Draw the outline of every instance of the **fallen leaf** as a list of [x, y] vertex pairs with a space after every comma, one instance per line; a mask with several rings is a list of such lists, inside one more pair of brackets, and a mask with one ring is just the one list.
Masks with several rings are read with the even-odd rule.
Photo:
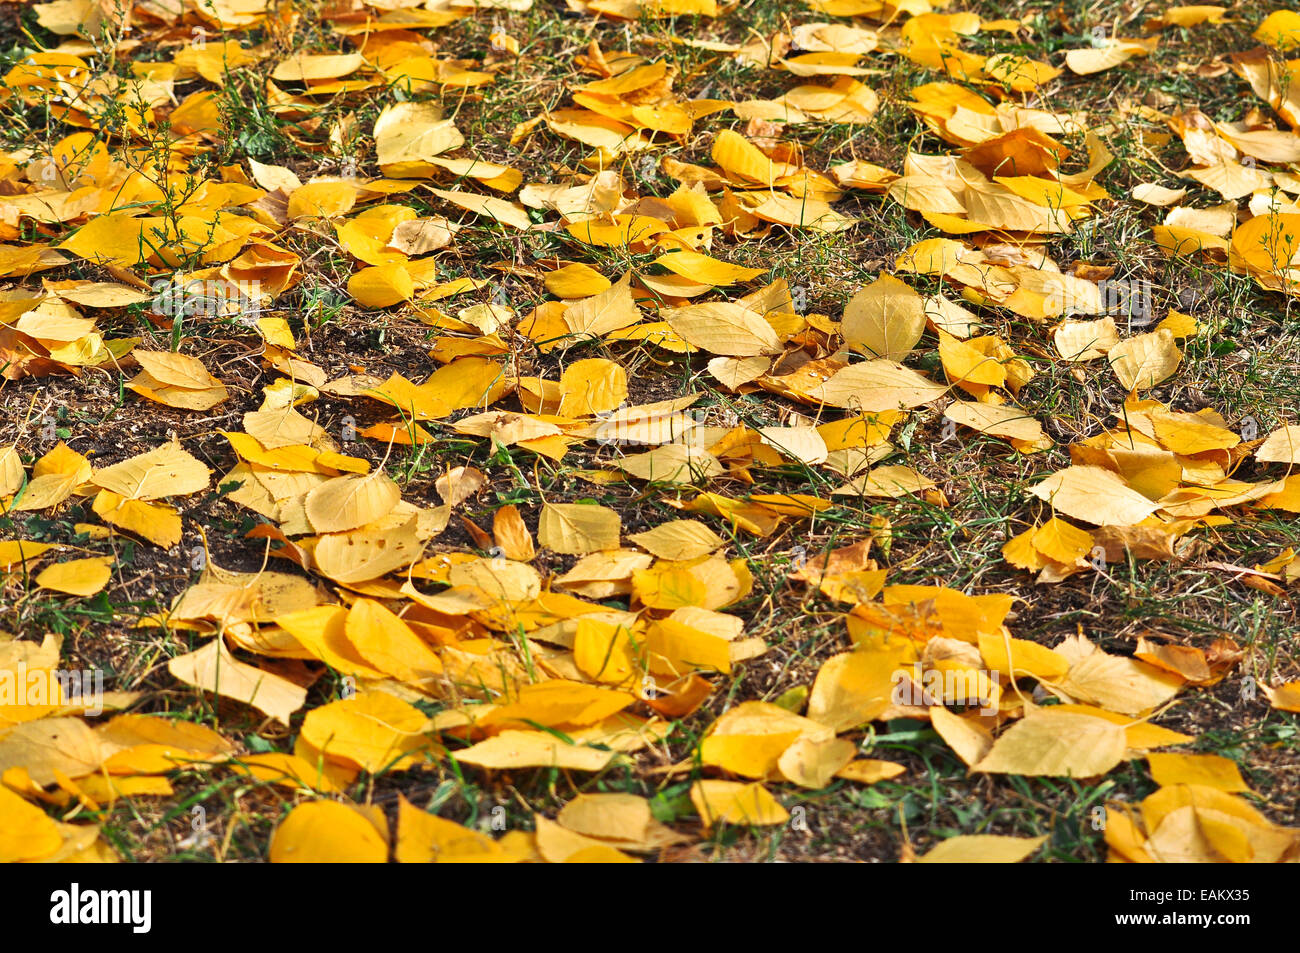
[[225, 649], [222, 638], [218, 637], [193, 652], [173, 658], [168, 664], [168, 671], [178, 680], [201, 690], [249, 704], [288, 726], [290, 714], [301, 708], [306, 698], [306, 690], [282, 677], [239, 661]]
[[559, 553], [580, 555], [593, 552], [618, 549], [621, 521], [617, 512], [607, 507], [591, 504], [547, 504], [543, 506], [538, 528], [538, 540], [542, 546]]
[[1022, 838], [1000, 835], [959, 835], [943, 840], [928, 852], [917, 859], [917, 863], [1018, 863], [1024, 860], [1047, 840], [1046, 836], [1031, 838]]
[[1105, 774], [1122, 760], [1126, 747], [1124, 731], [1119, 725], [1085, 715], [1040, 710], [1018, 722], [995, 740], [989, 753], [972, 766], [972, 771], [994, 773], [1085, 778]]
[[385, 831], [379, 830], [367, 816], [353, 806], [335, 801], [321, 800], [298, 804], [278, 825], [272, 837], [269, 856], [272, 863], [383, 863], [387, 861], [389, 849]]

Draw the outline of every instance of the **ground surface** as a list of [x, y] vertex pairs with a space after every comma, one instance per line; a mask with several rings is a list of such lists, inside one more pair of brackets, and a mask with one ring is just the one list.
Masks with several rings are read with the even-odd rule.
[[[868, 2], [680, 6], [678, 15], [523, 0], [479, 9], [410, 7], [410, 30], [359, 30], [389, 7], [295, 5], [135, 6], [129, 33], [111, 4], [0, 5], [7, 96], [0, 101], [0, 282], [0, 539], [9, 572], [0, 601], [0, 674], [55, 664], [36, 647], [56, 635], [61, 669], [101, 669], [114, 704], [153, 722], [0, 698], [0, 814], [38, 833], [0, 840], [0, 856], [162, 860], [493, 857], [898, 861], [962, 834], [1024, 838], [957, 846], [1048, 861], [1293, 858], [1300, 757], [1295, 620], [1290, 581], [1298, 499], [1286, 483], [1300, 382], [1289, 282], [1299, 183], [1285, 81], [1271, 109], [1228, 58], [1260, 47], [1261, 3], [1187, 26], [1159, 23], [1162, 3], [984, 3], [900, 12]], [[954, 183], [907, 156], [961, 156], [981, 139], [997, 140], [991, 172], [1038, 191], [994, 224], [933, 198]], [[960, 688], [904, 711], [894, 670], [988, 672], [1005, 635], [1055, 649], [1060, 669], [1018, 646], [996, 715]], [[1064, 321], [1106, 321], [1103, 307], [1063, 309], [1059, 293], [1119, 279], [1149, 295], [1151, 324], [1111, 309], [1117, 352], [1071, 361], [1056, 332]], [[618, 411], [690, 395], [695, 403], [657, 416], [692, 431], [689, 467], [661, 454], [634, 476], [617, 463], [653, 447], [628, 442]], [[562, 504], [612, 509], [627, 552], [636, 533], [689, 518], [719, 537], [696, 551], [676, 536], [649, 557], [608, 556], [610, 541]], [[923, 375], [830, 397], [798, 369], [829, 375], [884, 355]], [[944, 425], [950, 401], [1021, 407], [1038, 434]], [[1060, 174], [1083, 174], [1095, 142], [1112, 160], [1059, 188], [1041, 138], [1006, 144], [980, 116], [1009, 130], [1033, 121], [1070, 149]], [[920, 293], [962, 303], [978, 320], [974, 371], [959, 327], [916, 324]], [[1071, 499], [1029, 491], [1074, 462], [1115, 475]], [[1145, 183], [1189, 190], [1169, 207], [1222, 210], [1158, 232], [1170, 210], [1131, 197]], [[663, 254], [696, 251], [749, 272], [690, 261], [691, 296], [666, 292]], [[798, 86], [868, 86], [843, 113], [791, 115], [839, 96], [777, 98]], [[180, 315], [154, 294], [173, 273], [205, 283], [211, 297]], [[1159, 42], [1105, 71], [1076, 74], [1064, 53], [1112, 48]], [[849, 299], [884, 273], [904, 280], [862, 318], [841, 325]], [[232, 442], [256, 411], [294, 421], [297, 436]], [[754, 296], [736, 327], [692, 306]], [[1183, 174], [1205, 168], [1264, 180], [1217, 190]], [[1011, 730], [1051, 723], [1055, 746], [1015, 747]], [[991, 78], [996, 53], [1051, 64], [1035, 90], [1024, 61]], [[148, 471], [102, 476], [107, 466], [171, 445]], [[512, 204], [478, 215], [432, 188]], [[1056, 703], [1094, 705], [1075, 721], [1035, 722]], [[628, 314], [633, 317], [584, 335], [577, 313]], [[427, 246], [400, 245], [394, 226], [425, 220]], [[1151, 506], [1133, 519], [1115, 516], [1117, 487]], [[1148, 749], [1227, 758], [1168, 762], [1157, 778]], [[1169, 544], [1165, 559], [1137, 546], [1137, 522]], [[724, 130], [747, 138], [746, 165], [718, 148]], [[860, 407], [876, 429], [827, 438]], [[908, 268], [899, 256], [923, 241], [937, 268]], [[647, 82], [578, 87], [664, 64]], [[358, 566], [362, 547], [379, 562], [402, 550], [378, 578]], [[550, 679], [569, 694], [544, 700], [522, 687]], [[547, 275], [576, 262], [596, 270], [562, 284]], [[346, 553], [329, 561], [311, 555], [327, 533]], [[928, 123], [914, 88], [938, 83]], [[1135, 337], [1147, 359], [1110, 366]], [[1143, 719], [1185, 736], [1135, 737]], [[159, 391], [140, 372], [191, 384]], [[825, 663], [853, 650], [851, 677]]]

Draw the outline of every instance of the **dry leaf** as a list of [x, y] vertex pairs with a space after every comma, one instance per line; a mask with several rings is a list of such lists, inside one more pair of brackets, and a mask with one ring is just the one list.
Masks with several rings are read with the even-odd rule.
[[249, 704], [288, 726], [290, 715], [304, 704], [306, 697], [305, 689], [275, 674], [240, 662], [226, 650], [222, 639], [218, 637], [195, 651], [172, 659], [168, 664], [168, 671], [179, 680], [198, 689]]

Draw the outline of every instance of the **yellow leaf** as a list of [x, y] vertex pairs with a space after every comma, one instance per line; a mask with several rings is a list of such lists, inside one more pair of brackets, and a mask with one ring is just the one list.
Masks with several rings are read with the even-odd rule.
[[335, 801], [321, 800], [300, 804], [291, 810], [274, 832], [270, 846], [270, 862], [275, 863], [386, 863], [388, 858], [387, 837], [360, 811], [352, 806]]
[[27, 564], [35, 561], [46, 551], [55, 548], [54, 544], [40, 543], [28, 540], [1, 540], [0, 545], [0, 569], [8, 571], [17, 567], [21, 569]]
[[934, 482], [906, 466], [880, 466], [872, 469], [866, 474], [853, 480], [844, 487], [833, 491], [833, 495], [853, 495], [896, 499], [911, 495], [920, 494], [935, 487]]
[[355, 601], [347, 613], [345, 624], [345, 635], [360, 657], [375, 668], [408, 684], [425, 683], [443, 671], [439, 657], [399, 617], [378, 602], [365, 598]]
[[339, 218], [351, 211], [356, 202], [357, 190], [350, 182], [340, 181], [309, 182], [294, 190], [288, 199], [287, 215], [293, 219], [309, 217], [324, 218]]
[[1040, 679], [1053, 680], [1064, 676], [1069, 669], [1069, 662], [1059, 654], [1035, 642], [1013, 638], [1004, 634], [994, 634], [980, 633], [979, 638], [979, 650], [987, 669], [1016, 680], [1027, 674]]
[[934, 382], [915, 371], [894, 361], [877, 359], [850, 365], [836, 372], [826, 381], [808, 392], [809, 397], [827, 404], [864, 413], [876, 413], [916, 407], [942, 397], [948, 391], [948, 387]]
[[189, 722], [147, 715], [118, 715], [95, 731], [104, 750], [114, 752], [104, 761], [103, 768], [111, 774], [138, 774], [163, 773], [173, 770], [183, 763], [212, 763], [226, 761], [235, 747], [211, 729]]
[[1178, 368], [1182, 355], [1176, 345], [1172, 332], [1166, 328], [1160, 328], [1153, 332], [1124, 339], [1110, 348], [1107, 358], [1120, 382], [1128, 391], [1149, 389], [1169, 378]]
[[422, 387], [430, 393], [436, 395], [452, 410], [474, 407], [483, 407], [492, 403], [505, 393], [509, 387], [502, 364], [480, 357], [465, 357], [456, 360], [434, 372]]
[[695, 782], [690, 791], [691, 800], [704, 825], [709, 828], [719, 823], [752, 826], [771, 826], [783, 824], [789, 819], [789, 814], [760, 783], [743, 784], [738, 782], [705, 779]]
[[[775, 704], [754, 701], [741, 703], [717, 719], [700, 745], [701, 761], [747, 777], [762, 779], [782, 777], [780, 759], [791, 745], [802, 739], [821, 747], [834, 739], [834, 733], [824, 725], [786, 710]], [[793, 773], [798, 769], [800, 760], [815, 763], [818, 759], [813, 755], [821, 748], [815, 747], [806, 751], [797, 752], [786, 764]], [[842, 749], [830, 748], [821, 753], [835, 760], [842, 754]]]
[[1290, 464], [1300, 463], [1300, 427], [1291, 425], [1282, 427], [1272, 432], [1255, 451], [1255, 458], [1262, 462], [1276, 462]]
[[943, 840], [928, 852], [917, 859], [917, 863], [1018, 863], [1026, 858], [1045, 842], [1048, 837], [1022, 838], [999, 835], [960, 835]]
[[56, 505], [69, 497], [75, 488], [91, 478], [92, 469], [87, 459], [60, 441], [53, 449], [36, 461], [29, 483], [12, 507], [16, 512], [43, 509]]
[[972, 767], [973, 771], [1024, 775], [1085, 778], [1105, 774], [1122, 760], [1126, 747], [1125, 733], [1121, 726], [1082, 714], [1053, 712], [1049, 709], [1041, 709], [1015, 724], [997, 739], [989, 753]]
[[700, 745], [700, 758], [702, 764], [721, 768], [734, 774], [757, 779], [764, 779], [775, 776], [781, 755], [800, 737], [797, 730], [780, 733], [758, 734], [715, 734], [705, 738]]
[[[375, 258], [383, 260], [368, 261], [369, 265], [389, 263], [399, 259], [391, 257], [393, 251], [414, 258], [446, 247], [451, 244], [459, 226], [452, 224], [443, 216], [428, 218], [415, 218], [405, 219], [396, 224], [385, 246], [375, 251]], [[455, 289], [458, 281], [467, 281], [467, 285], [459, 290], [467, 290], [478, 286], [473, 279], [458, 279], [448, 285]], [[423, 259], [416, 267], [425, 265]], [[447, 290], [447, 285], [438, 290]], [[397, 207], [405, 210], [404, 206]]]
[[1132, 188], [1131, 195], [1135, 200], [1160, 207], [1168, 206], [1180, 201], [1186, 196], [1187, 191], [1183, 189], [1171, 189], [1152, 183], [1142, 183]]
[[599, 247], [618, 247], [622, 248], [641, 243], [649, 243], [657, 236], [669, 231], [668, 225], [658, 218], [642, 215], [614, 215], [612, 225], [594, 220], [578, 222], [568, 225], [566, 231], [580, 242]]
[[229, 764], [232, 769], [258, 780], [274, 783], [294, 790], [311, 790], [328, 794], [339, 793], [340, 789], [323, 769], [295, 754], [280, 752], [267, 752], [259, 754], [244, 755]]
[[132, 267], [144, 263], [154, 252], [155, 248], [166, 244], [167, 227], [163, 218], [136, 217], [126, 212], [94, 216], [71, 237], [62, 242], [58, 247], [82, 258], [122, 267]]
[[755, 268], [748, 268], [723, 262], [701, 253], [688, 251], [666, 253], [653, 262], [676, 274], [696, 283], [717, 286], [726, 286], [754, 279], [764, 274], [767, 269]]
[[7, 863], [38, 860], [54, 853], [63, 844], [63, 837], [55, 821], [4, 786], [0, 784], [0, 862]]
[[1127, 747], [1129, 751], [1184, 744], [1196, 740], [1191, 736], [1179, 733], [1130, 716], [1083, 704], [1054, 705], [1052, 711], [1074, 712], [1104, 719], [1119, 725], [1125, 729]]
[[624, 685], [634, 681], [640, 670], [628, 628], [591, 618], [579, 618], [573, 645], [574, 663], [581, 672], [594, 680], [611, 684]]
[[184, 409], [207, 410], [229, 397], [225, 386], [207, 371], [203, 364], [195, 358], [171, 352], [152, 352], [135, 349], [131, 354], [144, 370], [126, 385], [143, 397], [168, 405]]
[[535, 841], [537, 852], [543, 860], [552, 863], [637, 863], [638, 861], [609, 844], [597, 839], [585, 836], [539, 815], [535, 815]]
[[[305, 445], [282, 447], [266, 451], [257, 440], [245, 433], [234, 431], [220, 431], [228, 439], [237, 455], [242, 459], [259, 467], [292, 472], [307, 472], [334, 476], [334, 470], [344, 468], [328, 465], [322, 461], [329, 459], [333, 464], [348, 463], [356, 459], [327, 454]], [[362, 473], [370, 466], [364, 461], [358, 461], [363, 465]]]
[[506, 863], [518, 861], [517, 857], [507, 852], [493, 839], [483, 834], [415, 807], [399, 794], [397, 818], [397, 837], [394, 854], [398, 863]]
[[[84, 777], [100, 769], [108, 750], [96, 733], [82, 719], [70, 717], [46, 717], [38, 720], [22, 722], [8, 728], [0, 738], [0, 775], [14, 767], [24, 768], [38, 785], [47, 786], [54, 784], [60, 774], [74, 779]], [[28, 700], [38, 703], [38, 699], [31, 698], [32, 680], [29, 676]]]
[[337, 606], [318, 606], [276, 616], [273, 621], [288, 633], [308, 652], [340, 673], [370, 679], [381, 679], [384, 673], [368, 665], [348, 639], [346, 633], [347, 610]]
[[[731, 645], [728, 640], [700, 630], [671, 618], [655, 620], [646, 633], [647, 666], [656, 674], [678, 676], [696, 669], [717, 671], [725, 674], [731, 672]], [[656, 605], [657, 608], [675, 609], [699, 604], [699, 601], [677, 605]]]
[[1065, 515], [1096, 525], [1107, 526], [1126, 526], [1139, 523], [1158, 509], [1158, 505], [1128, 486], [1121, 477], [1110, 471], [1096, 466], [1074, 465], [1056, 473], [1031, 488], [1029, 492]]
[[1086, 556], [1093, 548], [1093, 539], [1089, 533], [1062, 520], [1054, 517], [1035, 530], [1032, 540], [1033, 547], [1048, 558], [1056, 562], [1072, 565], [1080, 558]]
[[169, 496], [191, 494], [206, 488], [209, 483], [209, 469], [198, 460], [180, 447], [179, 443], [173, 442], [109, 467], [95, 470], [90, 481], [104, 490], [130, 501], [150, 501]]
[[686, 307], [661, 309], [661, 316], [675, 332], [692, 345], [713, 354], [742, 357], [773, 353], [780, 348], [780, 340], [770, 324], [757, 313], [736, 302], [711, 302]]
[[546, 273], [543, 279], [544, 285], [549, 292], [559, 298], [570, 299], [583, 299], [606, 291], [613, 286], [610, 281], [590, 266], [582, 263], [572, 263]]
[[601, 771], [619, 756], [617, 752], [578, 745], [568, 744], [551, 734], [537, 731], [512, 731], [500, 734], [454, 754], [456, 761], [490, 769], [506, 769], [539, 767], [591, 771]]
[[780, 755], [777, 766], [781, 775], [787, 780], [809, 790], [819, 790], [825, 787], [852, 761], [857, 748], [856, 743], [843, 739], [830, 739], [819, 741], [804, 737], [795, 741]]
[[940, 705], [929, 708], [932, 727], [966, 765], [972, 766], [988, 754], [994, 744], [990, 732], [974, 719], [958, 716]]
[[541, 545], [557, 553], [581, 555], [602, 550], [618, 549], [621, 523], [618, 513], [610, 508], [593, 504], [555, 504], [545, 503], [543, 507], [538, 529], [538, 540]]
[[945, 372], [954, 383], [990, 386], [1004, 386], [1006, 382], [1006, 368], [997, 360], [987, 355], [970, 344], [957, 339], [939, 328], [939, 353]]
[[584, 726], [594, 724], [629, 707], [637, 700], [632, 694], [564, 679], [549, 679], [542, 682], [521, 687], [515, 701], [497, 708], [484, 719], [485, 724], [509, 724], [513, 722], [535, 722], [542, 725], [569, 725]]
[[627, 373], [621, 365], [604, 358], [591, 358], [574, 362], [565, 369], [560, 381], [562, 392], [559, 414], [565, 417], [582, 417], [614, 410], [626, 401], [628, 394]]
[[527, 212], [522, 206], [496, 197], [467, 192], [432, 189], [432, 193], [449, 202], [469, 211], [498, 223], [520, 230], [526, 230], [533, 226]]
[[472, 497], [487, 483], [487, 476], [477, 468], [460, 466], [451, 469], [435, 481], [435, 489], [446, 504], [455, 507]]
[[373, 580], [393, 571], [410, 565], [419, 559], [424, 547], [418, 533], [419, 516], [415, 515], [406, 518], [394, 515], [352, 531], [326, 534], [318, 539], [312, 555], [316, 568], [331, 579], [346, 584]]
[[[261, 163], [250, 157], [248, 161], [253, 179], [257, 184], [268, 191], [282, 190], [287, 196], [302, 184], [297, 175], [291, 170], [283, 166]], [[209, 43], [207, 50], [212, 50], [214, 45]]]
[[1046, 63], [1015, 54], [997, 54], [988, 58], [983, 67], [985, 74], [1008, 85], [1012, 89], [1019, 92], [1032, 92], [1039, 86], [1059, 76], [1061, 71]]
[[306, 690], [282, 677], [239, 661], [225, 649], [223, 638], [219, 636], [196, 651], [169, 660], [168, 670], [176, 679], [199, 689], [249, 704], [286, 725], [292, 712], [302, 707], [306, 697]]
[[796, 168], [785, 163], [771, 160], [754, 145], [738, 133], [730, 130], [723, 130], [716, 136], [712, 149], [712, 159], [729, 174], [744, 183], [772, 187], [778, 178], [795, 173]]
[[919, 341], [926, 324], [924, 305], [920, 295], [907, 284], [888, 274], [881, 274], [878, 279], [859, 290], [845, 306], [841, 330], [846, 344], [869, 356], [900, 362]]
[[509, 504], [496, 511], [493, 522], [493, 535], [495, 543], [501, 548], [504, 556], [509, 559], [527, 562], [535, 558], [535, 549], [533, 539], [516, 506]]
[[94, 512], [111, 525], [135, 534], [165, 549], [169, 549], [179, 543], [182, 537], [182, 525], [179, 511], [167, 504], [127, 499], [107, 490], [101, 490], [96, 496], [92, 505]]
[[659, 524], [651, 529], [628, 537], [629, 541], [661, 559], [679, 561], [692, 559], [709, 554], [725, 545], [725, 541], [706, 525], [698, 521], [682, 519]]
[[1053, 650], [1072, 660], [1069, 672], [1055, 684], [1057, 688], [1079, 701], [1131, 716], [1140, 716], [1176, 695], [1184, 683], [1183, 678], [1135, 659], [1105, 653], [1091, 644], [1083, 645], [1076, 639], [1068, 639]]
[[[616, 464], [623, 472], [648, 482], [685, 484], [698, 482], [721, 474], [725, 469], [720, 461], [708, 452], [684, 443], [669, 443], [644, 453], [627, 455], [618, 459]], [[618, 433], [621, 428], [616, 422], [601, 423], [600, 428]]]
[[90, 596], [102, 590], [112, 575], [111, 567], [114, 561], [114, 557], [90, 557], [88, 558], [66, 561], [49, 566], [36, 576], [36, 582], [39, 587], [78, 596]]
[[1145, 56], [1149, 50], [1141, 43], [1111, 40], [1104, 46], [1071, 50], [1066, 52], [1066, 65], [1074, 73], [1084, 75], [1100, 72], [1121, 64], [1136, 56]]
[[651, 851], [685, 839], [656, 820], [646, 799], [635, 795], [620, 793], [580, 794], [565, 805], [557, 815], [556, 823], [574, 833], [631, 851]]
[[667, 610], [690, 606], [702, 606], [710, 600], [710, 594], [704, 581], [688, 568], [662, 563], [649, 569], [634, 571], [633, 576], [633, 592], [639, 602], [650, 608]]
[[642, 319], [633, 299], [630, 288], [631, 272], [627, 272], [621, 279], [604, 290], [574, 302], [564, 309], [562, 317], [566, 328], [576, 334], [598, 337], [634, 325]]
[[1042, 570], [1047, 564], [1047, 560], [1034, 546], [1032, 540], [1036, 530], [1031, 528], [1017, 535], [1004, 544], [1001, 550], [1003, 557], [1012, 565], [1018, 568], [1033, 571]]
[[347, 287], [348, 293], [362, 306], [368, 308], [386, 308], [412, 299], [415, 294], [415, 281], [403, 263], [392, 263], [364, 268], [350, 276]]
[[147, 351], [133, 348], [130, 356], [159, 383], [174, 387], [194, 389], [204, 389], [221, 383], [211, 375], [201, 361], [196, 358], [178, 353]]
[[167, 797], [174, 794], [174, 790], [167, 778], [152, 776], [124, 777], [113, 777], [103, 774], [94, 774], [82, 779], [75, 783], [76, 792], [97, 802], [112, 805], [121, 797], [156, 796]]
[[1152, 752], [1147, 755], [1153, 780], [1162, 787], [1184, 784], [1205, 786], [1228, 792], [1249, 792], [1250, 788], [1243, 779], [1236, 763], [1220, 756], [1173, 753], [1162, 753]]
[[400, 488], [380, 469], [364, 476], [346, 474], [323, 483], [308, 493], [305, 499], [305, 512], [313, 528], [318, 532], [341, 532], [358, 528], [374, 522], [389, 514], [402, 498]]
[[22, 486], [24, 475], [24, 469], [21, 461], [21, 457], [15, 445], [11, 445], [4, 447], [0, 447], [0, 497], [12, 496]]
[[1300, 13], [1289, 10], [1278, 10], [1270, 13], [1260, 24], [1252, 35], [1255, 39], [1279, 50], [1288, 51], [1300, 45]]
[[827, 202], [804, 196], [800, 197], [772, 192], [766, 194], [762, 203], [749, 209], [750, 214], [761, 220], [829, 234], [845, 230], [853, 226], [856, 220], [835, 212]]
[[828, 451], [824, 440], [816, 428], [810, 425], [800, 426], [770, 426], [758, 428], [758, 433], [763, 444], [775, 450], [788, 460], [795, 461], [811, 466], [826, 462]]
[[309, 711], [302, 724], [302, 738], [328, 758], [373, 773], [404, 770], [412, 766], [432, 747], [425, 733], [428, 719], [417, 709], [385, 692], [366, 692]]
[[246, 432], [268, 450], [300, 445], [316, 446], [324, 436], [323, 429], [292, 408], [257, 411], [246, 413], [242, 419]]
[[510, 192], [519, 186], [523, 178], [522, 172], [511, 167], [497, 164], [475, 157], [450, 158], [444, 157], [435, 157], [428, 160], [432, 165], [450, 172], [454, 176], [472, 178], [497, 191]]
[[955, 401], [946, 408], [944, 417], [983, 433], [1011, 440], [1020, 449], [1045, 449], [1051, 446], [1050, 438], [1046, 437], [1040, 423], [1023, 409], [1011, 404], [990, 404], [974, 401]]
[[[1192, 27], [1208, 22], [1216, 25], [1224, 22], [1224, 15], [1228, 13], [1228, 8], [1208, 5], [1172, 6], [1159, 16], [1146, 24], [1146, 29], [1151, 29], [1153, 25], [1164, 26], [1172, 25], [1184, 27]], [[1260, 38], [1258, 31], [1255, 38]]]
[[857, 759], [850, 762], [837, 772], [836, 777], [864, 784], [873, 784], [894, 778], [906, 773], [906, 766], [897, 763], [875, 759]]
[[1294, 712], [1300, 712], [1300, 682], [1292, 681], [1272, 687], [1263, 685], [1263, 689], [1271, 704], [1275, 709]]
[[378, 162], [385, 174], [399, 178], [412, 177], [427, 177], [436, 170], [428, 161], [433, 157], [461, 146], [465, 141], [452, 120], [443, 120], [441, 108], [434, 102], [405, 102], [387, 105], [377, 119], [373, 131]]
[[340, 54], [312, 54], [299, 52], [292, 55], [275, 66], [271, 74], [273, 80], [287, 82], [312, 82], [327, 79], [332, 79], [347, 75], [359, 69], [366, 60], [358, 53]]
[[1141, 803], [1142, 820], [1148, 831], [1155, 831], [1172, 814], [1185, 807], [1194, 807], [1197, 811], [1209, 810], [1238, 819], [1251, 826], [1268, 827], [1270, 822], [1257, 810], [1242, 798], [1215, 788], [1196, 785], [1177, 785], [1169, 787], [1162, 787], [1145, 798]]

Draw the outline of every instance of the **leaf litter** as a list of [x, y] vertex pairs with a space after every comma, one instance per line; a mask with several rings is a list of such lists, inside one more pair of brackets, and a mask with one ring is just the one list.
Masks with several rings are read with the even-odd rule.
[[[672, 858], [728, 828], [805, 830], [803, 795], [903, 778], [915, 769], [872, 740], [891, 726], [919, 724], [972, 775], [1096, 779], [1145, 762], [1146, 787], [1116, 793], [1095, 828], [1114, 862], [1285, 861], [1300, 852], [1300, 831], [1269, 818], [1234, 760], [1185, 750], [1199, 739], [1158, 724], [1190, 696], [1265, 670], [1227, 631], [1205, 648], [1150, 632], [1126, 653], [1107, 650], [1079, 624], [1046, 643], [1016, 636], [1017, 606], [1124, 565], [1201, 565], [1279, 600], [1300, 571], [1292, 548], [1252, 567], [1203, 559], [1226, 528], [1300, 512], [1294, 408], [1270, 432], [1176, 400], [1169, 388], [1219, 331], [1194, 318], [1195, 300], [1155, 316], [1148, 285], [1061, 250], [1130, 201], [1146, 215], [1143, 239], [1180, 268], [1247, 277], [1264, 295], [1297, 295], [1299, 112], [1284, 78], [1300, 18], [1279, 10], [1254, 29], [1255, 46], [1188, 69], [1241, 78], [1258, 100], [1230, 121], [1155, 100], [1104, 111], [1054, 111], [1043, 91], [1156, 56], [1169, 32], [1220, 28], [1225, 8], [1180, 7], [1037, 60], [1019, 51], [1044, 25], [872, 0], [811, 0], [777, 31], [731, 43], [739, 13], [706, 0], [569, 0], [570, 10], [603, 28], [512, 124], [485, 129], [474, 109], [500, 81], [545, 68], [527, 32], [553, 13], [523, 2], [279, 11], [258, 3], [107, 6], [59, 1], [32, 6], [43, 42], [13, 60], [0, 109], [40, 119], [32, 139], [0, 155], [0, 371], [17, 428], [0, 454], [5, 599], [97, 604], [81, 639], [161, 631], [167, 695], [204, 706], [176, 718], [155, 681], [69, 693], [60, 677], [66, 641], [23, 616], [0, 643], [0, 675], [23, 696], [0, 700], [0, 859], [119, 860], [105, 812], [120, 798], [167, 802], [188, 774], [241, 775], [280, 791], [273, 833], [256, 851], [273, 861], [629, 862]], [[917, 425], [932, 420], [953, 445], [1027, 466], [1014, 498], [1034, 522], [1007, 532], [1000, 556], [1017, 589], [922, 583], [890, 549], [917, 514], [946, 512], [981, 476], [954, 483], [910, 453]], [[808, 242], [847, 248], [883, 208], [911, 223], [913, 233], [822, 315], [782, 258]], [[526, 826], [460, 824], [417, 797], [429, 778], [495, 786], [532, 771], [567, 780], [558, 810], [528, 808]], [[890, 167], [803, 146], [800, 131], [841, 126], [873, 136], [883, 100], [872, 80], [904, 62], [903, 108], [919, 131]], [[748, 668], [788, 654], [769, 610], [783, 596], [813, 607], [826, 632], [805, 682], [782, 693], [734, 694]], [[972, 830], [916, 855], [905, 829], [897, 857], [915, 862], [1023, 861], [1047, 840]], [[103, 595], [137, 568], [137, 553], [194, 558], [183, 586], [132, 614]], [[1146, 145], [1182, 148], [1184, 169], [1122, 191], [1105, 185], [1125, 126]], [[421, 346], [397, 368], [359, 348], [329, 354], [325, 307]], [[1118, 394], [1085, 434], [1060, 425], [1051, 392], [1075, 383]], [[674, 47], [724, 62], [773, 97], [719, 98]], [[112, 410], [160, 416], [169, 439], [123, 454], [111, 446]], [[273, 156], [224, 98], [250, 89], [291, 149]], [[1259, 693], [1277, 712], [1300, 712], [1294, 658], [1271, 659]], [[767, 554], [785, 537], [818, 541], [773, 588]], [[85, 416], [31, 412], [47, 392], [94, 407], [108, 436], [97, 440]], [[310, 51], [285, 43], [309, 20], [320, 32]], [[637, 794], [604, 783], [622, 773], [638, 777]], [[455, 31], [491, 23], [487, 46]], [[117, 408], [88, 384], [113, 380]]]

